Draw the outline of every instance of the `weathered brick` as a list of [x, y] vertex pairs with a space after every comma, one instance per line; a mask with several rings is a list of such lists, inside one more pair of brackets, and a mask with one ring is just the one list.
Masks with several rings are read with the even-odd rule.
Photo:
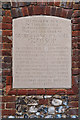
[[68, 110], [67, 114], [72, 115], [78, 115], [78, 109], [69, 109], [69, 112]]
[[36, 90], [32, 89], [34, 90], [28, 90], [28, 95], [36, 95]]
[[12, 37], [10, 36], [5, 36], [3, 37], [2, 38], [2, 42], [5, 43], [12, 43]]
[[15, 100], [15, 96], [3, 96], [2, 98], [2, 102], [15, 102], [16, 98]]
[[80, 24], [73, 24], [72, 26], [72, 30], [80, 30]]
[[40, 99], [39, 101], [39, 105], [48, 105], [48, 99]]
[[80, 18], [73, 18], [72, 20], [72, 24], [73, 23], [75, 24], [80, 23]]
[[3, 76], [11, 76], [11, 70], [3, 70], [2, 73]]
[[50, 15], [50, 6], [45, 6], [45, 13], [46, 15]]
[[7, 103], [6, 106], [6, 108], [10, 108], [14, 109], [15, 107], [15, 103]]
[[4, 57], [3, 60], [3, 62], [7, 63], [11, 63], [12, 62], [12, 58], [10, 57]]
[[56, 11], [56, 7], [54, 5], [51, 9], [51, 11], [50, 15], [55, 16]]
[[11, 49], [12, 48], [12, 44], [8, 43], [9, 44], [4, 43], [6, 44], [3, 44], [3, 49]]
[[72, 18], [73, 10], [74, 9], [71, 9], [67, 11], [67, 18], [70, 19]]
[[9, 63], [2, 63], [2, 69], [11, 69], [12, 67], [13, 66]]
[[36, 93], [37, 95], [41, 95], [45, 94], [45, 89], [37, 89]]
[[68, 103], [69, 107], [74, 108], [78, 107], [78, 102], [69, 102], [69, 105]]
[[24, 16], [28, 16], [29, 15], [28, 10], [28, 8], [27, 7], [23, 7], [22, 10], [23, 17]]
[[67, 18], [67, 9], [62, 8], [61, 17], [66, 18]]
[[48, 95], [52, 95], [56, 94], [56, 90], [52, 89], [46, 89], [46, 94]]
[[11, 50], [2, 50], [2, 55], [5, 56], [11, 56], [12, 52], [11, 54]]
[[36, 15], [41, 15], [42, 13], [42, 16], [45, 12], [45, 6], [34, 6], [34, 10], [33, 14]]
[[28, 94], [28, 90], [18, 90], [17, 93], [19, 95], [27, 95]]
[[76, 101], [80, 100], [79, 99], [79, 95], [74, 95], [76, 96], [69, 96], [69, 102]]
[[73, 70], [72, 68], [72, 74], [75, 75], [79, 74], [79, 69], [78, 68], [74, 68]]
[[11, 31], [12, 27], [12, 24], [4, 23], [2, 23], [2, 28], [3, 30], [8, 29], [10, 29]]
[[18, 12], [18, 8], [13, 8], [12, 7], [11, 12], [13, 18], [17, 18], [19, 16]]
[[59, 17], [61, 16], [62, 8], [56, 8], [56, 12], [55, 15]]
[[7, 115], [14, 115], [15, 117], [16, 110], [2, 110], [2, 116]]
[[80, 36], [80, 31], [72, 31], [72, 36]]
[[28, 11], [29, 15], [33, 15], [33, 6], [32, 5], [28, 7]]
[[72, 15], [73, 18], [80, 17], [80, 10], [75, 10], [73, 14]]
[[11, 85], [12, 83], [12, 77], [11, 76], [7, 76], [6, 81], [6, 85]]
[[[11, 90], [8, 92], [8, 95], [17, 95], [18, 94], [19, 95], [19, 90], [18, 90], [18, 93], [16, 89]], [[27, 95], [26, 93], [25, 95]], [[26, 92], [27, 93], [27, 92]], [[24, 94], [23, 94], [24, 95]]]
[[8, 17], [4, 16], [3, 17], [2, 22], [5, 23], [12, 23], [12, 17], [6, 16]]
[[3, 30], [2, 33], [3, 36], [12, 36], [12, 30]]

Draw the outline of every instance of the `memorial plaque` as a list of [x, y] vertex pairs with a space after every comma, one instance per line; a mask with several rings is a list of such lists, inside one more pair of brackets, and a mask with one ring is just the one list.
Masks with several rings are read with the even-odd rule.
[[71, 82], [72, 84], [71, 77], [71, 32], [71, 20], [70, 20], [63, 18], [52, 16], [28, 16], [30, 17], [26, 17], [18, 18], [13, 20], [13, 88], [71, 88]]

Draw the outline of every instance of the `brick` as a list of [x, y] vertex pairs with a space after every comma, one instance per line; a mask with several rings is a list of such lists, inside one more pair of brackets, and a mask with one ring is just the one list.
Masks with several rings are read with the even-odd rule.
[[76, 43], [80, 41], [80, 37], [72, 37], [72, 42]]
[[78, 85], [79, 77], [77, 76], [72, 76], [72, 83], [74, 86]]
[[54, 5], [51, 9], [51, 13], [50, 14], [51, 16], [55, 16], [56, 11], [56, 7]]
[[75, 24], [80, 23], [80, 18], [73, 18], [72, 20], [72, 24], [73, 23]]
[[12, 30], [3, 30], [2, 33], [3, 36], [12, 36]]
[[6, 63], [11, 63], [12, 62], [12, 58], [10, 57], [4, 57], [3, 61]]
[[12, 37], [8, 36], [4, 36], [3, 38], [2, 36], [2, 42], [5, 43], [12, 43]]
[[39, 105], [48, 105], [48, 99], [40, 99], [39, 101]]
[[2, 50], [2, 55], [5, 56], [11, 56], [12, 55], [11, 50]]
[[73, 18], [80, 17], [80, 10], [75, 10], [73, 14], [72, 15]]
[[74, 94], [79, 94], [78, 86], [79, 87], [78, 85], [74, 85], [73, 87], [72, 85], [72, 89], [74, 92]]
[[6, 85], [11, 85], [12, 83], [12, 77], [11, 76], [7, 76], [6, 79]]
[[72, 89], [68, 89], [66, 94], [71, 95], [75, 95], [74, 91]]
[[72, 61], [77, 61], [75, 62], [79, 61], [79, 57], [77, 56], [72, 56]]
[[3, 84], [1, 82], [0, 84], [0, 89], [2, 89], [3, 88]]
[[74, 108], [78, 107], [78, 102], [69, 102], [68, 106], [72, 108]]
[[75, 62], [72, 63], [72, 68], [78, 68], [78, 61], [77, 63]]
[[78, 24], [73, 24], [72, 26], [72, 30], [80, 30], [80, 25]]
[[5, 10], [5, 16], [11, 16], [11, 10]]
[[80, 10], [80, 4], [73, 4], [73, 9], [78, 10]]
[[3, 76], [11, 76], [11, 70], [3, 70], [2, 73]]
[[69, 96], [69, 102], [76, 101], [80, 100], [79, 99], [79, 95], [74, 95], [76, 96]]
[[41, 95], [45, 94], [45, 89], [37, 89], [36, 93], [37, 95]]
[[7, 85], [6, 88], [6, 93], [8, 96], [8, 94], [12, 87], [12, 85]]
[[0, 105], [0, 109], [4, 109], [5, 108], [5, 104], [3, 103], [1, 104]]
[[11, 115], [9, 116], [14, 115], [15, 117], [16, 111], [16, 110], [2, 110], [2, 116], [7, 115]]
[[12, 18], [17, 18], [19, 16], [18, 12], [18, 8], [12, 8], [11, 10]]
[[34, 6], [34, 10], [33, 14], [36, 15], [42, 15], [40, 14], [44, 15], [45, 11], [45, 6]]
[[16, 89], [12, 89], [14, 90], [10, 90], [8, 93], [8, 95], [17, 95], [19, 92], [18, 93]]
[[18, 90], [17, 93], [19, 95], [27, 95], [28, 94], [28, 90]]
[[68, 10], [67, 14], [67, 18], [70, 19], [72, 18], [73, 10], [74, 9], [69, 9], [71, 10]]
[[15, 96], [3, 96], [2, 101], [3, 102], [15, 102], [16, 101]]
[[36, 95], [36, 90], [28, 90], [28, 95]]
[[52, 89], [46, 89], [46, 94], [48, 95], [52, 95], [56, 94], [56, 90]]
[[51, 2], [48, 2], [49, 7], [50, 6], [53, 6], [54, 4], [54, 2], [49, 0]]
[[11, 30], [12, 28], [12, 24], [4, 23], [2, 24], [2, 28], [3, 30], [7, 29]]
[[24, 7], [25, 6], [25, 2], [18, 2], [18, 6], [20, 7]]
[[67, 18], [67, 9], [62, 8], [61, 17], [66, 18]]
[[58, 94], [62, 95], [66, 94], [66, 90], [61, 89], [63, 90], [59, 89], [61, 90], [56, 90], [56, 94]]
[[75, 75], [79, 74], [79, 69], [77, 68], [73, 69], [72, 70], [72, 74]]
[[80, 31], [72, 31], [72, 36], [80, 36]]
[[33, 6], [30, 6], [29, 5], [28, 10], [29, 15], [33, 15]]
[[28, 16], [29, 15], [28, 10], [28, 8], [27, 7], [23, 7], [22, 10], [23, 17], [24, 16]]
[[50, 6], [45, 6], [45, 13], [46, 15], [50, 15]]
[[56, 16], [60, 17], [61, 16], [62, 8], [56, 8], [56, 14], [55, 12]]
[[6, 16], [8, 17], [4, 16], [3, 17], [2, 22], [5, 23], [12, 23], [12, 17]]
[[12, 2], [12, 6], [13, 8], [17, 8], [18, 6], [18, 2]]
[[2, 69], [11, 69], [12, 67], [13, 66], [9, 63], [2, 63]]
[[73, 56], [78, 56], [80, 52], [80, 50], [78, 49], [73, 49]]
[[78, 115], [78, 109], [69, 109], [69, 112], [68, 110], [67, 114], [72, 115]]
[[60, 0], [57, 1], [59, 2], [54, 2], [54, 5], [58, 7], [59, 5], [60, 7]]
[[4, 43], [6, 44], [3, 44], [3, 49], [11, 49], [12, 48], [12, 44], [8, 43], [9, 44]]
[[74, 49], [78, 49], [78, 44], [76, 43], [72, 43], [72, 48]]
[[7, 103], [6, 106], [6, 108], [10, 108], [14, 109], [15, 107], [15, 103]]

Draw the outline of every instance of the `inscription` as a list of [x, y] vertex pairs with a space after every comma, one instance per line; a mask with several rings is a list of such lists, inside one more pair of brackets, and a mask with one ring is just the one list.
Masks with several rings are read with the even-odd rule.
[[62, 18], [52, 16], [31, 16], [33, 17], [29, 17], [14, 19], [13, 22], [13, 87], [16, 88], [71, 88], [71, 20], [69, 20]]

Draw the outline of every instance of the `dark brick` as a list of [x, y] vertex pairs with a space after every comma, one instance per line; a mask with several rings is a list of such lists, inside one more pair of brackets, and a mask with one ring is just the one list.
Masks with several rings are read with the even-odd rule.
[[11, 63], [12, 61], [12, 57], [4, 57], [3, 62], [7, 63]]
[[55, 12], [56, 16], [60, 17], [61, 16], [62, 8], [56, 8], [56, 14]]
[[71, 10], [68, 10], [67, 14], [67, 18], [70, 19], [72, 18], [73, 10], [74, 9], [69, 9]]
[[67, 114], [74, 115], [78, 115], [78, 109], [69, 109], [69, 112], [68, 110]]
[[13, 18], [17, 18], [19, 16], [18, 12], [18, 8], [13, 8], [12, 7], [11, 12]]
[[45, 13], [46, 15], [50, 15], [50, 6], [45, 6]]
[[5, 43], [12, 43], [12, 37], [8, 36], [10, 37], [6, 36], [3, 36], [2, 38], [2, 42]]
[[8, 43], [9, 44], [4, 43], [6, 44], [3, 44], [3, 49], [11, 49], [12, 48], [12, 44]]
[[11, 75], [11, 70], [3, 70], [2, 73], [3, 76], [11, 76], [12, 74]]
[[11, 56], [12, 55], [11, 50], [2, 50], [2, 55], [5, 56]]
[[51, 9], [51, 11], [50, 15], [55, 16], [56, 11], [56, 7], [54, 5]]
[[27, 7], [23, 7], [22, 10], [23, 17], [24, 16], [28, 16], [29, 15], [28, 12], [28, 8]]
[[12, 65], [8, 63], [2, 63], [2, 69], [11, 69], [12, 67]]
[[72, 15], [73, 18], [80, 17], [80, 10], [75, 10], [73, 14]]
[[10, 108], [14, 109], [15, 107], [15, 103], [7, 103], [6, 106], [6, 108]]
[[33, 15], [33, 6], [30, 6], [29, 5], [28, 10], [29, 15]]
[[34, 13], [32, 14], [37, 15], [41, 15], [42, 13], [42, 16], [45, 12], [45, 6], [34, 6]]
[[39, 105], [48, 105], [48, 99], [40, 99], [39, 101]]

